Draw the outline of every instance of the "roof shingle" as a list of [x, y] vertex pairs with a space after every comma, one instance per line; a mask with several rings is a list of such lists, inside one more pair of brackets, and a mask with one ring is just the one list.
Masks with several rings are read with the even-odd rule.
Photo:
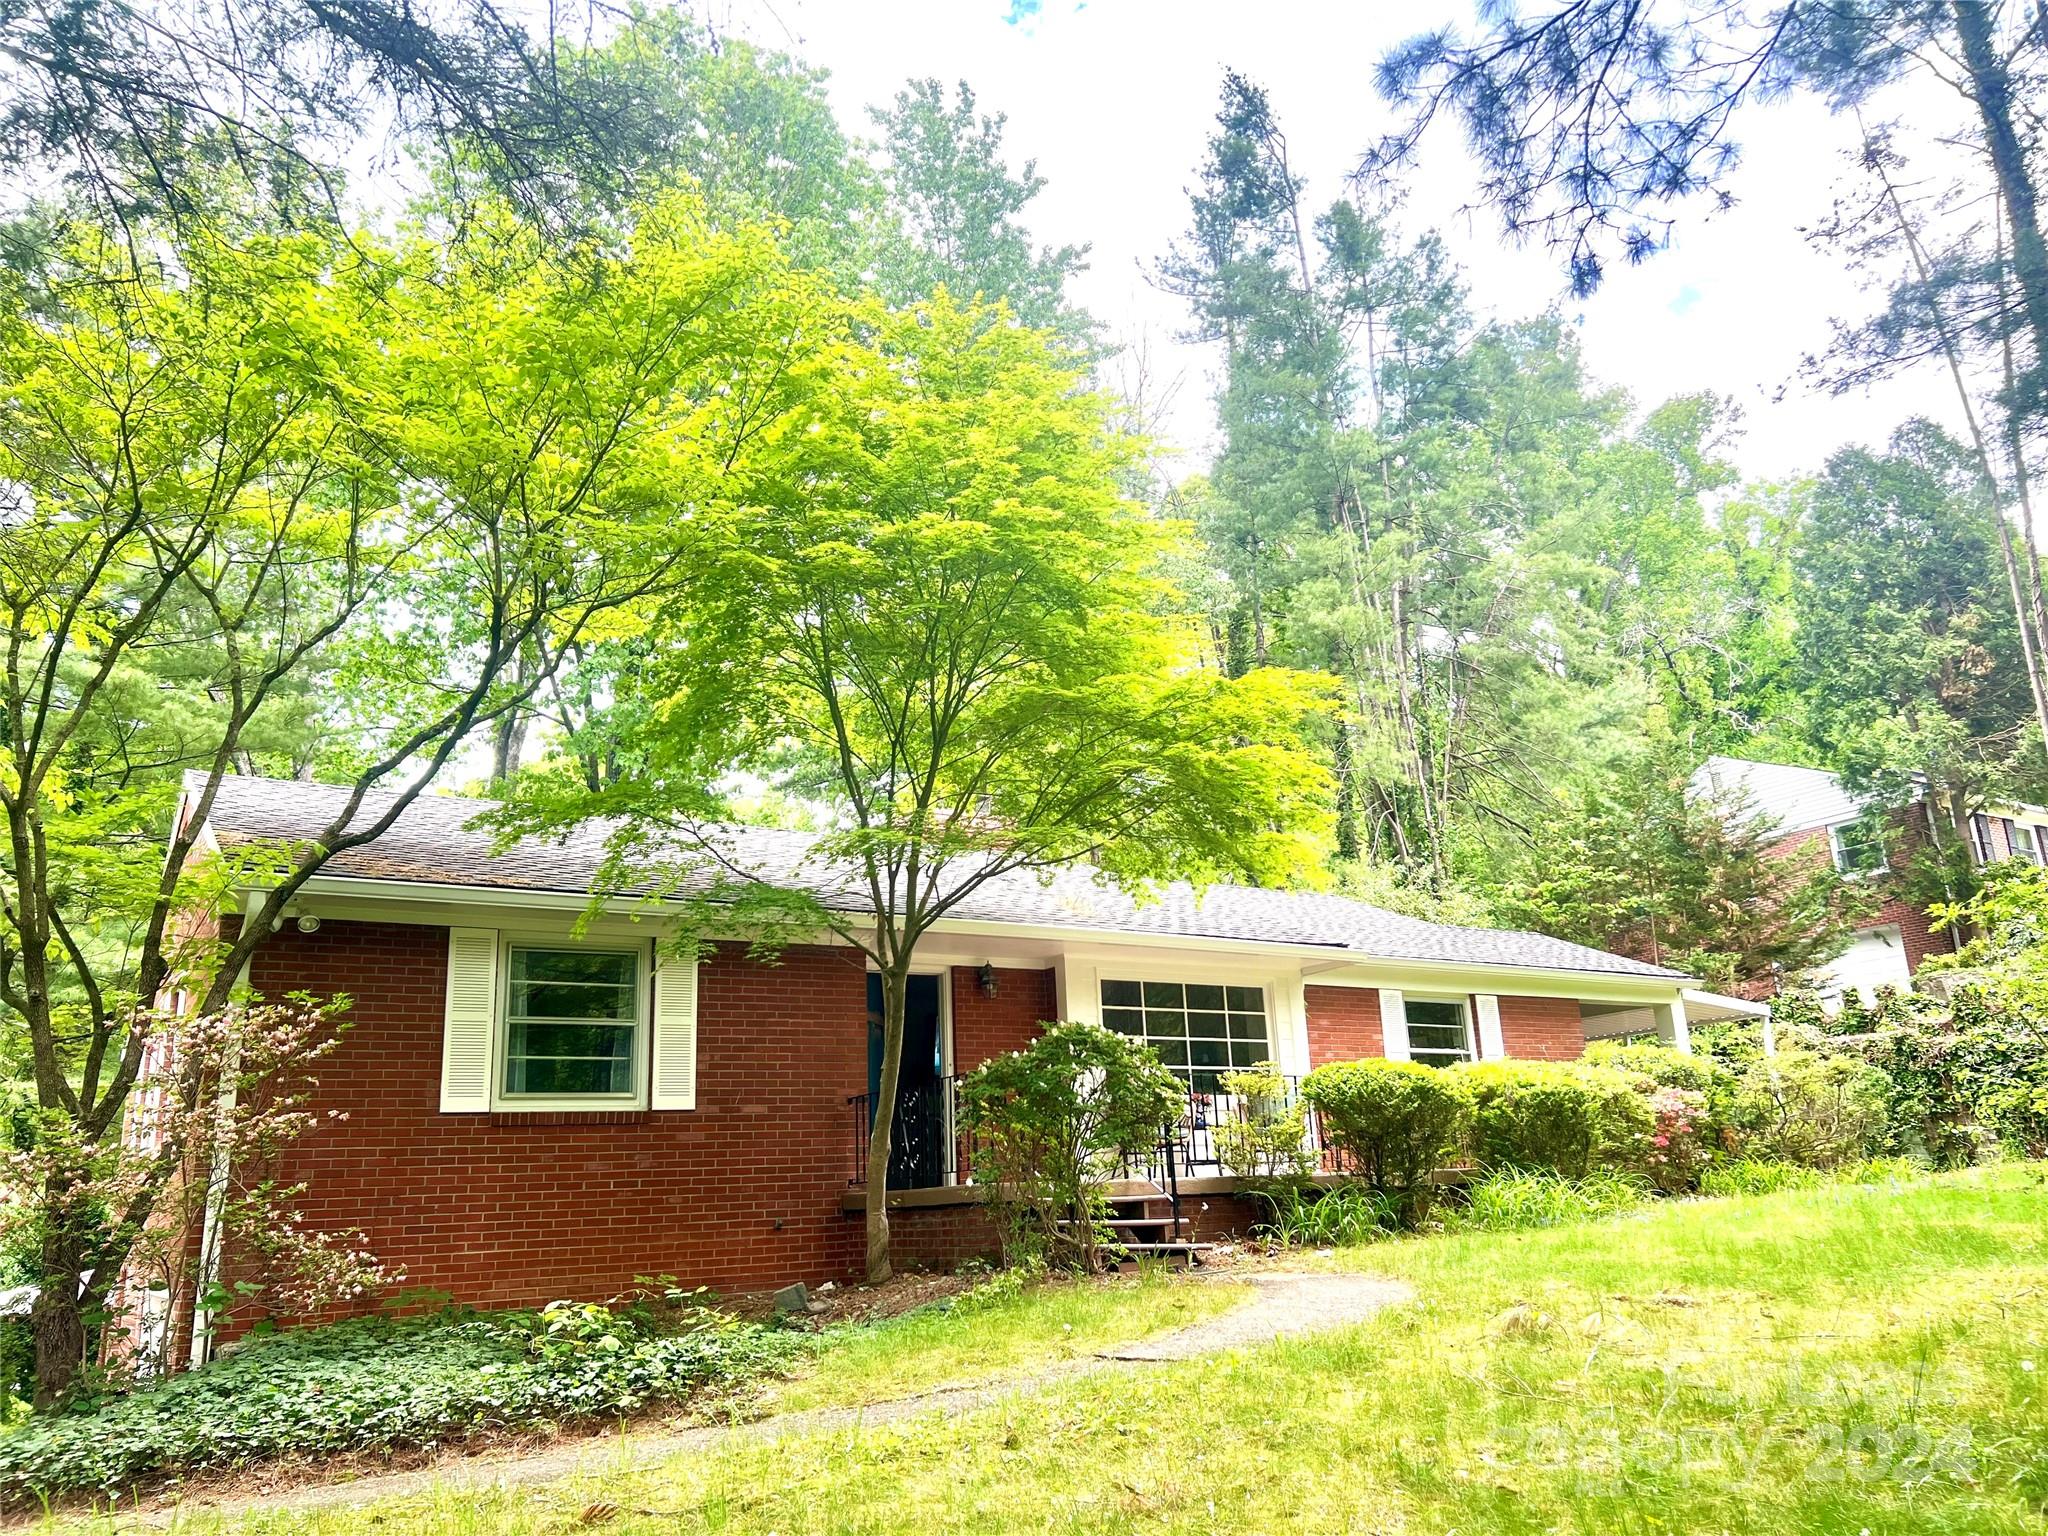
[[[961, 899], [947, 915], [966, 921], [1299, 945], [1376, 958], [1679, 979], [1682, 973], [1532, 932], [1470, 928], [1430, 923], [1331, 894], [1213, 885], [1198, 894], [1186, 884], [1167, 885], [1142, 901], [1086, 869], [1074, 868], [1045, 879], [1021, 871], [994, 878]], [[470, 825], [492, 802], [431, 794], [421, 796], [375, 842], [334, 856], [321, 873], [348, 878], [576, 894], [590, 894], [603, 862], [609, 825], [588, 823], [558, 840], [529, 838], [496, 852], [490, 832]], [[312, 838], [341, 809], [348, 791], [336, 786], [236, 776], [222, 781], [209, 821], [222, 845]], [[862, 911], [867, 903], [850, 870], [810, 856], [813, 839], [803, 833], [751, 827], [724, 828], [726, 854], [758, 878], [808, 891], [834, 911]], [[370, 795], [358, 819], [369, 820], [392, 802], [388, 791]]]

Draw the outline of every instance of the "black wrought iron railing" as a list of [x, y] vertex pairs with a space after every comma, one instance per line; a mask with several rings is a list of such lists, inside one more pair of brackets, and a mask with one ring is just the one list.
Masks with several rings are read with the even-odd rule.
[[[1346, 1162], [1340, 1151], [1328, 1143], [1315, 1110], [1300, 1099], [1298, 1078], [1287, 1077], [1279, 1095], [1245, 1095], [1190, 1089], [1184, 1110], [1163, 1128], [1159, 1148], [1131, 1159], [1122, 1173], [1164, 1185], [1167, 1179], [1273, 1172], [1253, 1164], [1285, 1149], [1286, 1136], [1265, 1138], [1262, 1154], [1251, 1139], [1217, 1132], [1230, 1125], [1271, 1127], [1301, 1111], [1300, 1165], [1317, 1172], [1345, 1172]], [[932, 1188], [972, 1181], [974, 1144], [960, 1114], [957, 1076], [901, 1089], [893, 1125], [889, 1184], [892, 1189]], [[851, 1185], [866, 1185], [872, 1114], [870, 1094], [849, 1097], [852, 1138]]]

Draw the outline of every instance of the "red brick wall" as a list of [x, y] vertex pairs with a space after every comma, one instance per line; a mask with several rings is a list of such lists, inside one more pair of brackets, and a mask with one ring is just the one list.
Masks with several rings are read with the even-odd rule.
[[1378, 989], [1307, 985], [1304, 991], [1310, 1067], [1320, 1066], [1330, 1062], [1355, 1060], [1384, 1056]]
[[[1859, 930], [1866, 931], [1885, 926], [1897, 926], [1910, 973], [1916, 973], [1927, 956], [1953, 952], [1955, 942], [1950, 933], [1933, 931], [1925, 911], [1905, 901], [1899, 891], [1897, 877], [1925, 841], [1925, 808], [1916, 806], [1904, 815], [1900, 833], [1892, 851], [1893, 877], [1880, 877], [1872, 893], [1881, 898], [1875, 912], [1859, 921]], [[1818, 828], [1795, 834], [1773, 846], [1771, 852], [1782, 857], [1793, 857], [1832, 862], [1833, 855], [1828, 829]]]
[[997, 969], [997, 993], [993, 999], [982, 995], [977, 967], [954, 967], [951, 978], [951, 997], [954, 1071], [962, 1074], [995, 1056], [1025, 1048], [1041, 1034], [1044, 1025], [1057, 1019], [1057, 997], [1053, 970]]
[[602, 1298], [654, 1273], [737, 1292], [851, 1274], [860, 1255], [861, 1225], [839, 1209], [853, 1162], [849, 1096], [866, 1086], [865, 977], [858, 954], [821, 947], [793, 948], [775, 968], [752, 964], [733, 946], [704, 964], [699, 979], [697, 1110], [685, 1112], [614, 1112], [601, 1115], [441, 1114], [438, 1104], [447, 932], [435, 927], [330, 921], [310, 936], [287, 929], [258, 952], [251, 978], [258, 991], [348, 992], [353, 1024], [319, 1071], [318, 1126], [286, 1152], [283, 1175], [308, 1187], [298, 1206], [313, 1229], [361, 1228], [379, 1258], [406, 1268], [405, 1285], [434, 1288], [481, 1306], [537, 1305], [559, 1297]]
[[1578, 1000], [1501, 995], [1498, 999], [1504, 1052], [1510, 1058], [1554, 1060], [1579, 1058], [1584, 1052], [1583, 1027]]

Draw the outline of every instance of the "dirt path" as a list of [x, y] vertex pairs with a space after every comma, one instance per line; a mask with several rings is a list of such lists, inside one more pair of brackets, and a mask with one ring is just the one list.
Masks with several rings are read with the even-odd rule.
[[438, 1488], [453, 1491], [503, 1489], [591, 1474], [639, 1470], [683, 1452], [708, 1450], [736, 1442], [771, 1442], [809, 1434], [900, 1422], [938, 1411], [952, 1416], [1034, 1393], [1076, 1377], [1179, 1361], [1356, 1323], [1413, 1294], [1407, 1285], [1358, 1275], [1226, 1270], [1217, 1279], [1254, 1286], [1254, 1295], [1241, 1306], [1203, 1321], [1088, 1357], [1064, 1361], [1038, 1372], [932, 1389], [895, 1399], [855, 1406], [812, 1409], [743, 1422], [578, 1441], [547, 1450], [504, 1457], [455, 1457], [427, 1467], [249, 1499], [192, 1497], [180, 1506], [140, 1510], [121, 1521], [128, 1530], [161, 1526], [180, 1513], [308, 1512], [363, 1504]]

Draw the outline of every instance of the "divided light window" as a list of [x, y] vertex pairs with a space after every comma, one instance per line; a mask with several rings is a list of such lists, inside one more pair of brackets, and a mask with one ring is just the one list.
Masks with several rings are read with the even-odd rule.
[[1473, 1059], [1467, 1004], [1462, 1001], [1424, 999], [1408, 997], [1405, 1004], [1410, 1059], [1423, 1065], [1444, 1066]]
[[1197, 1092], [1218, 1092], [1222, 1072], [1247, 1069], [1271, 1058], [1264, 988], [1169, 982], [1105, 980], [1101, 983], [1102, 1022], [1111, 1030], [1147, 1042], [1165, 1065]]
[[2009, 834], [2014, 856], [2037, 864], [2045, 862], [2042, 858], [2039, 833], [2033, 825], [2022, 822], [2012, 822]]
[[508, 1097], [631, 1096], [636, 1090], [635, 1056], [640, 1016], [639, 956], [633, 952], [512, 947], [509, 954], [503, 1092]]
[[1829, 829], [1834, 862], [1838, 872], [1851, 877], [1878, 873], [1889, 867], [1882, 820], [1876, 816], [1866, 816], [1854, 822], [1837, 825]]

